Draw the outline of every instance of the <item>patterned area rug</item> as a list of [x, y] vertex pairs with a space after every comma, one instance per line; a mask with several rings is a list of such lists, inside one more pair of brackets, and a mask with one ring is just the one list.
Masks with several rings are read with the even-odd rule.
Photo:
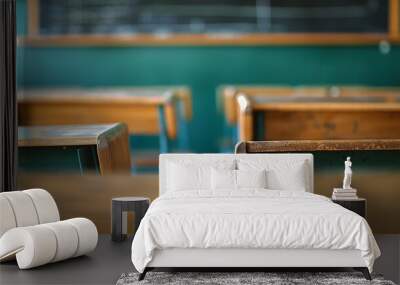
[[357, 272], [148, 272], [144, 280], [138, 282], [138, 273], [134, 273], [122, 274], [117, 283], [117, 285], [155, 284], [159, 285], [168, 284], [176, 285], [193, 284], [210, 284], [217, 285], [248, 284], [287, 285], [308, 284], [347, 285], [353, 284], [357, 285], [359, 284], [396, 285], [392, 281], [384, 280], [382, 276], [378, 275], [372, 275], [373, 281], [366, 280], [361, 273]]

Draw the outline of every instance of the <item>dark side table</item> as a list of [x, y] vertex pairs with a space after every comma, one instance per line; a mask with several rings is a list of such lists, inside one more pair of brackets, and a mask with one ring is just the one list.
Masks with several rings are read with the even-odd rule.
[[126, 239], [127, 233], [127, 212], [133, 212], [135, 217], [135, 233], [138, 228], [140, 223], [146, 212], [150, 204], [150, 199], [143, 197], [120, 197], [112, 199], [112, 241], [122, 241]]
[[343, 207], [356, 213], [364, 218], [366, 218], [366, 199], [362, 198], [356, 198], [358, 199], [346, 200], [336, 200], [332, 199], [333, 202], [342, 206]]

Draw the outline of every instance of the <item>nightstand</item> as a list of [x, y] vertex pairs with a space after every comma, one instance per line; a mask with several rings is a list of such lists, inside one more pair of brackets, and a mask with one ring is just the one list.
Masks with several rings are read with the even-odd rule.
[[134, 212], [135, 216], [135, 231], [136, 231], [150, 204], [150, 199], [145, 197], [121, 197], [117, 198], [112, 198], [112, 241], [123, 241], [127, 236], [127, 212], [130, 211]]
[[348, 200], [334, 200], [332, 199], [333, 202], [340, 205], [345, 208], [352, 211], [365, 218], [366, 218], [366, 199], [362, 198], [356, 198], [358, 199]]

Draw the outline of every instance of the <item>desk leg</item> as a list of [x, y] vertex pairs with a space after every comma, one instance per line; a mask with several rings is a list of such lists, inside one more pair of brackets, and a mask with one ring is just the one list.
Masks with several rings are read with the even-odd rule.
[[180, 103], [178, 107], [178, 133], [178, 138], [179, 150], [182, 151], [188, 151], [189, 149], [189, 138], [188, 125], [188, 121], [186, 121], [184, 114], [184, 105], [182, 101], [180, 101]]
[[266, 136], [265, 123], [265, 117], [263, 112], [256, 112], [255, 115], [254, 128], [253, 126], [254, 132], [255, 140], [265, 140]]
[[166, 124], [165, 111], [163, 106], [161, 106], [158, 108], [159, 114], [159, 122], [160, 128], [159, 141], [160, 153], [167, 153], [168, 151], [168, 139], [167, 128]]
[[87, 173], [91, 173], [96, 172], [94, 173], [100, 174], [100, 167], [96, 147], [88, 146], [85, 146], [77, 148], [77, 155], [80, 172], [81, 176]]

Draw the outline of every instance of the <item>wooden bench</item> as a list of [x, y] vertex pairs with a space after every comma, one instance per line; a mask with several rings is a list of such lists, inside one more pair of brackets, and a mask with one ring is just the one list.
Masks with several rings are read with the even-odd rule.
[[239, 106], [238, 119], [238, 131], [240, 140], [293, 140], [316, 139], [337, 139], [400, 138], [400, 102], [376, 102], [368, 98], [364, 101], [349, 97], [344, 100], [337, 98], [326, 100], [317, 100], [313, 98], [307, 102], [285, 101], [268, 100], [267, 98], [248, 98], [244, 95], [240, 95], [237, 102]]
[[[356, 188], [360, 197], [367, 198], [367, 219], [372, 228], [374, 233], [384, 233], [389, 234], [400, 233], [400, 225], [397, 220], [400, 215], [400, 208], [398, 204], [400, 197], [399, 187], [400, 183], [400, 139], [374, 139], [370, 140], [305, 140], [283, 141], [249, 141], [237, 143], [235, 153], [312, 153], [314, 157], [314, 192], [331, 198], [333, 187], [341, 187], [344, 173], [344, 162], [349, 155], [353, 163], [353, 177], [352, 186]], [[386, 218], [382, 224], [382, 217]]]
[[234, 134], [234, 139], [244, 140], [333, 139], [400, 138], [400, 89], [390, 88], [344, 87], [303, 87], [299, 88], [279, 87], [244, 87], [235, 89], [224, 88], [224, 101], [225, 117], [228, 125], [237, 125], [237, 130]]
[[128, 142], [128, 130], [125, 124], [119, 123], [114, 124], [102, 125], [36, 126], [18, 128], [19, 171], [26, 172], [34, 172], [85, 173], [96, 173], [102, 175], [120, 173], [130, 173], [130, 154]]
[[275, 96], [279, 97], [286, 96], [302, 96], [323, 97], [327, 96], [327, 92], [326, 88], [322, 87], [306, 87], [276, 86], [267, 86], [247, 85], [249, 86], [243, 85], [244, 86], [238, 85], [240, 86], [220, 86], [217, 90], [217, 96], [219, 104], [222, 109], [223, 110], [226, 122], [231, 125], [236, 124], [237, 120], [237, 112], [236, 99], [239, 94], [245, 94], [250, 97], [253, 96]]
[[340, 97], [357, 97], [361, 96], [374, 97], [380, 97], [384, 98], [386, 102], [396, 102], [400, 96], [400, 88], [390, 87], [377, 87], [355, 86], [291, 86], [247, 85], [229, 86], [222, 85], [217, 90], [217, 96], [219, 104], [224, 113], [225, 119], [228, 124], [235, 124], [237, 121], [237, 112], [235, 100], [239, 94], [244, 94], [250, 97], [255, 96], [260, 96], [295, 97], [303, 97], [324, 98], [329, 97], [333, 98]]
[[[191, 93], [187, 87], [172, 87], [124, 88], [88, 89], [39, 89], [23, 90], [19, 92], [18, 101], [18, 117], [20, 126], [51, 125], [100, 124], [122, 122], [126, 124], [130, 135], [159, 136], [159, 152], [169, 152], [171, 141], [178, 141], [178, 148], [188, 149], [187, 123], [192, 117], [192, 108]], [[141, 161], [139, 152], [137, 164], [149, 164], [149, 160], [145, 155]], [[156, 165], [157, 161], [150, 159], [152, 164]], [[136, 152], [133, 157], [136, 158]]]

